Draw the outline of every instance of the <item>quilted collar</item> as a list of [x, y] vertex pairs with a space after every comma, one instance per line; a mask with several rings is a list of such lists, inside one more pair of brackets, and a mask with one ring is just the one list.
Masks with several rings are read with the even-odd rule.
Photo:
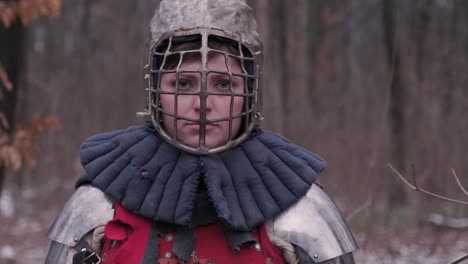
[[201, 179], [205, 182], [209, 197], [220, 219], [229, 227], [236, 230], [250, 230], [275, 217], [295, 203], [306, 193], [325, 166], [325, 161], [316, 155], [303, 149], [277, 134], [265, 131], [257, 131], [246, 141], [234, 148], [221, 153], [202, 156], [194, 155], [180, 150], [165, 142], [150, 126], [138, 126], [94, 136], [82, 143], [80, 154], [81, 161], [92, 184], [129, 210], [154, 220], [181, 225], [191, 225], [192, 213], [199, 183]]

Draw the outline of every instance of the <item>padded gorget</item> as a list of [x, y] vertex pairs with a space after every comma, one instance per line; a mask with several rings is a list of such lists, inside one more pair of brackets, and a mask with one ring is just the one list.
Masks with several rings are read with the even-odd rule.
[[191, 225], [193, 208], [200, 179], [205, 182], [209, 197], [221, 221], [234, 230], [247, 231], [275, 217], [295, 203], [306, 193], [325, 166], [325, 161], [316, 155], [292, 143], [280, 135], [266, 131], [255, 131], [249, 139], [232, 149], [220, 153], [200, 156], [188, 153], [178, 149], [166, 142], [149, 126], [139, 126], [94, 136], [85, 141], [81, 147], [80, 158], [91, 183], [111, 198], [133, 212], [158, 221], [187, 226]]

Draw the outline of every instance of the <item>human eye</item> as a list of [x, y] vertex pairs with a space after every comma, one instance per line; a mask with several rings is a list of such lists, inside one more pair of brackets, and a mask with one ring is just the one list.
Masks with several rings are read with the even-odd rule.
[[[187, 79], [180, 79], [178, 80], [179, 90], [188, 90], [192, 88], [193, 86], [192, 81]], [[174, 87], [176, 84], [177, 83], [174, 83]]]
[[[231, 81], [228, 79], [221, 79], [216, 82], [215, 87], [217, 90], [224, 91], [224, 92], [229, 91], [231, 90]], [[233, 87], [235, 85], [233, 84], [232, 84]]]
[[169, 73], [167, 74], [163, 74], [162, 77], [160, 85], [160, 89], [164, 91], [171, 91], [175, 90], [176, 84], [177, 79], [175, 74]]

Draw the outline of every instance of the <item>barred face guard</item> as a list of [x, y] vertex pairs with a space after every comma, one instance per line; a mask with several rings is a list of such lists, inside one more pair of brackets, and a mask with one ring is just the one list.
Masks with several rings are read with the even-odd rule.
[[[151, 49], [149, 56], [148, 91], [148, 108], [153, 124], [160, 135], [170, 143], [181, 149], [196, 154], [209, 154], [219, 152], [231, 148], [245, 140], [252, 130], [260, 125], [263, 116], [261, 112], [261, 91], [260, 87], [261, 63], [261, 52], [252, 53], [247, 44], [242, 42], [239, 36], [227, 33], [221, 30], [204, 28], [197, 28], [167, 33], [156, 42]], [[189, 99], [196, 109], [191, 109], [189, 115], [187, 110], [188, 104]], [[174, 85], [170, 87], [164, 78], [172, 78]], [[194, 83], [187, 84], [186, 78], [191, 78]], [[213, 43], [220, 43], [219, 47], [213, 47]], [[185, 43], [190, 43], [188, 49], [184, 48]], [[213, 66], [215, 59], [219, 63]], [[217, 82], [213, 85], [213, 78]]]

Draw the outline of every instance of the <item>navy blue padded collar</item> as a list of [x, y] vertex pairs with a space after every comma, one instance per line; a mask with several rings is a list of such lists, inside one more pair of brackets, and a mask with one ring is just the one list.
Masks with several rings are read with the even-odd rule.
[[80, 154], [81, 161], [92, 185], [106, 193], [110, 198], [132, 211], [154, 220], [181, 225], [190, 225], [193, 208], [199, 182], [202, 176], [219, 218], [232, 229], [241, 230], [250, 230], [275, 217], [295, 203], [305, 194], [325, 167], [325, 161], [316, 155], [301, 148], [274, 132], [258, 131], [247, 140], [233, 149], [216, 154], [201, 156], [194, 155], [180, 150], [166, 142], [150, 127], [138, 126], [94, 136], [82, 143]]

